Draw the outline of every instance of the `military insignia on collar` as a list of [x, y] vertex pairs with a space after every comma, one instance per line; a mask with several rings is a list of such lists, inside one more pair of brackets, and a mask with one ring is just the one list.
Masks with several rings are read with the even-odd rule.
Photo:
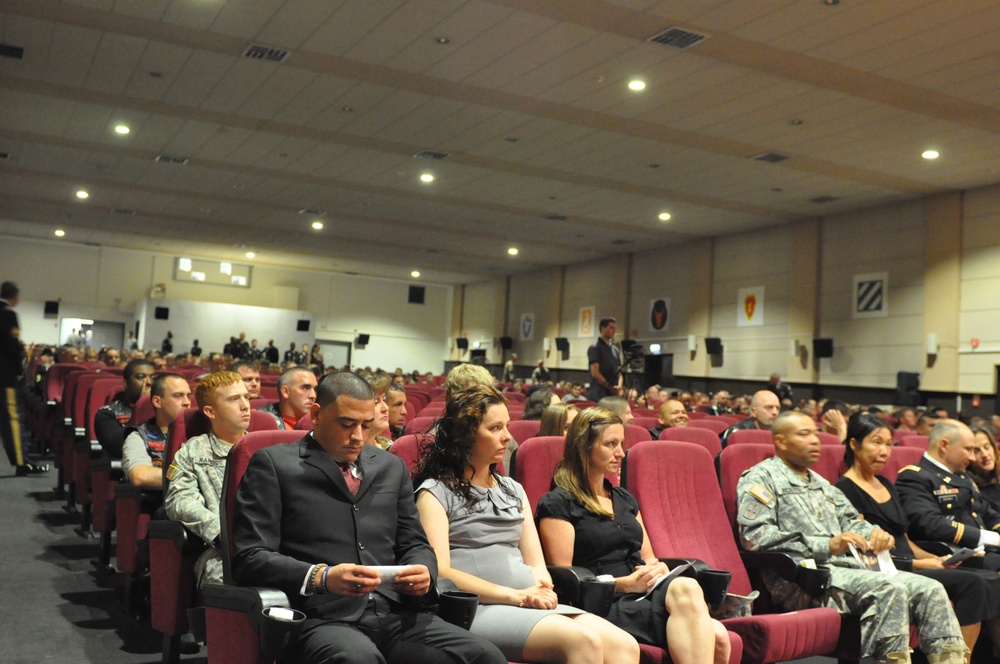
[[759, 483], [752, 486], [748, 491], [749, 494], [765, 505], [769, 505], [774, 499], [773, 494], [765, 487]]
[[175, 464], [171, 464], [166, 471], [165, 476], [167, 480], [172, 480], [175, 474], [179, 469]]

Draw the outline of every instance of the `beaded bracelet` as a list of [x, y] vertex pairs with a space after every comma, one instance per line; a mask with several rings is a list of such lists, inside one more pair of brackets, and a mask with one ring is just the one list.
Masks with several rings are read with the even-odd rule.
[[307, 589], [307, 594], [315, 594], [317, 591], [317, 587], [315, 581], [315, 576], [318, 569], [323, 565], [316, 564], [311, 566], [308, 574]]

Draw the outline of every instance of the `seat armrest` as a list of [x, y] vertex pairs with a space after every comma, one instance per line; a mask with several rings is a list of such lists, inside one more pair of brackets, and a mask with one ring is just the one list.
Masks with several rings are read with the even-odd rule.
[[178, 549], [185, 553], [198, 553], [209, 546], [200, 538], [191, 532], [180, 523], [167, 519], [151, 519], [147, 526], [148, 537], [152, 539], [171, 540]]
[[778, 552], [761, 552], [741, 551], [740, 554], [746, 569], [759, 570], [770, 569], [787, 581], [796, 581], [798, 577], [799, 567], [793, 558], [787, 554]]
[[259, 631], [262, 611], [272, 607], [290, 608], [288, 596], [283, 592], [274, 588], [239, 586], [228, 584], [205, 584], [201, 590], [206, 608], [217, 608], [242, 612], [248, 615], [254, 629]]
[[899, 571], [912, 572], [913, 570], [913, 559], [909, 558], [902, 558], [892, 557], [892, 561], [894, 565]]
[[548, 566], [547, 568], [553, 581], [555, 591], [559, 599], [560, 603], [573, 604], [580, 595], [580, 582], [596, 578], [592, 571], [586, 568], [577, 566]]

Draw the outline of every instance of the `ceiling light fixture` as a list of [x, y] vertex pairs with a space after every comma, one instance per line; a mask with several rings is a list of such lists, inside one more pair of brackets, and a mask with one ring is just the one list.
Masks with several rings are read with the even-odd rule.
[[519, 252], [518, 248], [514, 247], [510, 247], [509, 249], [508, 247], [507, 253], [512, 256], [516, 256]]
[[434, 181], [434, 175], [428, 173], [424, 173], [420, 175], [420, 180], [425, 183], [430, 183]]
[[440, 36], [435, 39], [436, 44], [445, 45], [450, 43], [450, 39], [444, 36]]
[[89, 193], [85, 190], [81, 189], [76, 192], [76, 197], [79, 199], [83, 200], [89, 198]]
[[646, 86], [645, 82], [641, 80], [637, 79], [629, 80], [628, 87], [629, 89], [636, 92], [644, 90]]
[[927, 150], [923, 152], [921, 156], [925, 159], [930, 160], [936, 159], [940, 156], [939, 151], [931, 149], [932, 150]]
[[322, 221], [316, 220], [317, 221], [313, 221], [311, 225], [314, 230], [321, 230], [325, 227]]
[[123, 124], [119, 124], [114, 127], [115, 132], [120, 135], [126, 135], [130, 133], [130, 129], [127, 125]]
[[256, 256], [255, 252], [251, 251], [247, 251], [245, 255], [247, 259], [252, 259], [256, 257]]
[[57, 237], [64, 237], [66, 233], [65, 232], [64, 230], [60, 229], [56, 229], [53, 234]]
[[410, 272], [412, 278], [418, 278], [422, 275], [421, 274], [418, 270], [414, 270]]
[[671, 214], [667, 212], [661, 212], [658, 216], [659, 220], [662, 221], [669, 221], [671, 218]]

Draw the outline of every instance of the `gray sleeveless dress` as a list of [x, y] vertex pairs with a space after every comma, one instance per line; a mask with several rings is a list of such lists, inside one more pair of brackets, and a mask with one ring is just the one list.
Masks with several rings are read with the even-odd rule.
[[[479, 499], [471, 510], [465, 508], [463, 499], [437, 480], [426, 480], [416, 491], [428, 490], [442, 503], [449, 519], [450, 566], [493, 583], [519, 589], [536, 585], [530, 566], [524, 563], [518, 545], [521, 534], [523, 518], [515, 500], [504, 493], [500, 486], [488, 489], [473, 487], [473, 492]], [[562, 604], [552, 611], [493, 604], [480, 604], [470, 631], [496, 644], [509, 660], [522, 661], [523, 646], [531, 630], [540, 619], [552, 614], [573, 615], [585, 612]], [[528, 502], [522, 486], [510, 478], [499, 477], [524, 504]]]

